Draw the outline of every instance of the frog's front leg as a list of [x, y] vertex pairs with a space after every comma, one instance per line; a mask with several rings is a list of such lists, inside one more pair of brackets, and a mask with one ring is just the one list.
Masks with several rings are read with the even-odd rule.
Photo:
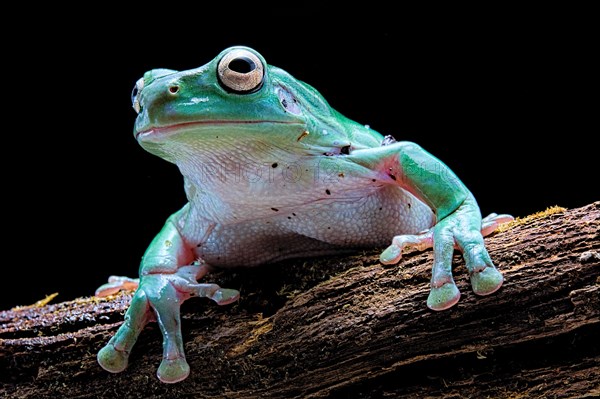
[[185, 243], [176, 226], [178, 212], [168, 219], [164, 227], [153, 241], [143, 257], [140, 269], [140, 282], [125, 316], [124, 323], [104, 348], [100, 350], [97, 357], [100, 365], [109, 372], [120, 372], [126, 368], [130, 352], [140, 333], [148, 322], [157, 320], [163, 337], [163, 359], [157, 373], [158, 378], [163, 382], [172, 383], [185, 379], [189, 373], [189, 367], [186, 361], [181, 333], [180, 307], [183, 302], [193, 296], [207, 297], [222, 305], [230, 303], [238, 299], [239, 291], [221, 288], [215, 284], [198, 284], [197, 280], [211, 271], [209, 266], [201, 262], [194, 263], [193, 253], [190, 246]]
[[499, 289], [503, 281], [502, 275], [495, 267], [484, 245], [483, 234], [489, 234], [500, 223], [513, 219], [508, 215], [491, 215], [482, 220], [479, 208], [473, 196], [453, 172], [439, 160], [415, 144], [406, 142], [399, 142], [374, 149], [357, 151], [353, 155], [355, 162], [373, 170], [379, 175], [379, 179], [402, 187], [430, 206], [435, 212], [437, 223], [429, 230], [420, 234], [396, 236], [389, 247], [380, 255], [382, 263], [397, 263], [401, 257], [402, 249], [408, 245], [422, 250], [432, 246], [434, 251], [434, 264], [432, 269], [431, 288], [427, 304], [433, 310], [446, 310], [458, 302], [460, 294], [452, 276], [452, 262], [453, 252], [456, 247], [462, 251], [466, 266], [470, 275], [473, 291], [480, 295], [488, 295]]

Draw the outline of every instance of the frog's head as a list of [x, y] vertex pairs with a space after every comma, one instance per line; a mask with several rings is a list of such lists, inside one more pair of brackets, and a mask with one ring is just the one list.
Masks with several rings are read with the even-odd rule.
[[147, 72], [136, 84], [132, 94], [133, 107], [138, 114], [134, 130], [135, 137], [145, 149], [170, 161], [177, 162], [187, 155], [199, 156], [227, 150], [243, 150], [252, 148], [254, 155], [258, 151], [256, 147], [272, 146], [294, 152], [307, 154], [344, 153], [352, 143], [353, 126], [361, 126], [343, 117], [331, 108], [315, 89], [295, 79], [285, 71], [267, 64], [260, 54], [248, 47], [232, 47], [225, 50], [209, 63], [199, 68], [180, 72], [164, 69], [157, 69]]

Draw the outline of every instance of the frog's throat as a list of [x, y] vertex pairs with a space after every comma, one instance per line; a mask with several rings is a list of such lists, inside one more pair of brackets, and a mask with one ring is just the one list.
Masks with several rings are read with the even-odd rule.
[[201, 121], [185, 122], [176, 124], [157, 127], [152, 127], [139, 131], [135, 132], [135, 138], [142, 141], [144, 138], [157, 135], [164, 136], [179, 132], [180, 131], [192, 129], [196, 127], [205, 126], [234, 125], [257, 124], [283, 124], [287, 125], [300, 124], [299, 122], [287, 121], [265, 120], [212, 120], [208, 121]]

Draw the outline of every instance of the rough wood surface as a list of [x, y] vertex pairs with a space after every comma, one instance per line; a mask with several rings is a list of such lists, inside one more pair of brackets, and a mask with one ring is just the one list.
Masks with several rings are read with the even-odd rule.
[[532, 220], [485, 239], [493, 259], [506, 276], [505, 286], [492, 297], [476, 297], [470, 290], [461, 256], [455, 256], [455, 275], [463, 297], [457, 306], [445, 312], [433, 312], [426, 308], [432, 252], [406, 254], [399, 266], [383, 266], [377, 262], [377, 250], [348, 256], [286, 262], [278, 265], [209, 276], [223, 286], [242, 290], [242, 299], [236, 304], [220, 308], [207, 300], [193, 299], [184, 304], [182, 324], [191, 374], [184, 382], [172, 385], [161, 384], [154, 375], [161, 358], [161, 337], [155, 324], [145, 329], [133, 351], [128, 369], [120, 374], [108, 374], [97, 365], [95, 355], [121, 323], [131, 295], [123, 294], [110, 299], [87, 298], [36, 308], [0, 312], [0, 396], [15, 398], [75, 397], [80, 398], [156, 398], [160, 397], [293, 398], [334, 397], [355, 398], [420, 397], [569, 398], [600, 396], [600, 201], [590, 205]]

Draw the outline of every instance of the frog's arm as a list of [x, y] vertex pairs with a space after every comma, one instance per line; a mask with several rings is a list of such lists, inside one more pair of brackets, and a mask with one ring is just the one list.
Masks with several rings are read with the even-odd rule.
[[502, 275], [494, 266], [484, 244], [482, 232], [491, 233], [499, 223], [512, 219], [510, 215], [491, 215], [482, 221], [480, 211], [474, 197], [466, 187], [446, 165], [414, 143], [406, 142], [398, 142], [377, 148], [356, 151], [349, 156], [349, 160], [374, 172], [380, 181], [396, 184], [410, 192], [429, 206], [434, 212], [438, 223], [428, 231], [415, 235], [402, 235], [394, 237], [392, 244], [381, 255], [381, 261], [386, 264], [397, 263], [401, 257], [403, 246], [413, 246], [420, 250], [430, 247], [434, 248], [434, 263], [432, 271], [431, 288], [427, 303], [432, 310], [445, 310], [458, 302], [460, 295], [452, 276], [452, 257], [455, 246], [461, 250], [470, 275], [472, 287], [475, 293], [481, 295], [488, 295], [499, 289], [503, 281]]
[[180, 307], [183, 302], [193, 296], [207, 297], [220, 304], [228, 304], [238, 299], [239, 291], [224, 289], [215, 284], [198, 284], [197, 280], [209, 272], [211, 267], [202, 262], [195, 262], [191, 246], [186, 243], [177, 226], [179, 222], [184, 216], [187, 207], [184, 208], [170, 217], [161, 231], [153, 240], [143, 257], [140, 268], [140, 282], [125, 316], [125, 320], [117, 332], [104, 348], [100, 350], [97, 357], [101, 366], [109, 372], [122, 372], [127, 366], [129, 354], [139, 335], [147, 322], [157, 320], [163, 336], [163, 359], [157, 373], [159, 379], [164, 382], [171, 383], [185, 379], [189, 373], [189, 367], [185, 359], [180, 326]]

